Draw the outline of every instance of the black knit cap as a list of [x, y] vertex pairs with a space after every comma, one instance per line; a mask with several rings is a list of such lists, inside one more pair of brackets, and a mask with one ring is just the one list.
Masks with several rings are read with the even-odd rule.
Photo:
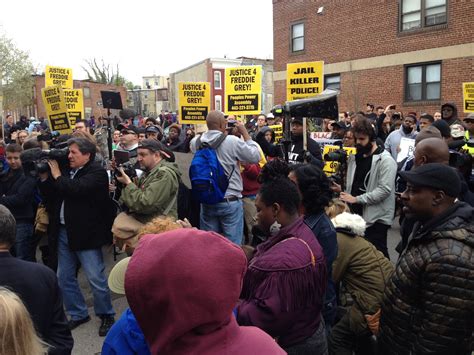
[[436, 163], [430, 163], [418, 167], [409, 171], [403, 171], [399, 173], [404, 180], [415, 186], [424, 187], [429, 187], [438, 190], [442, 190], [449, 196], [454, 197], [458, 197], [461, 191], [461, 182], [458, 174], [455, 169], [446, 164]]

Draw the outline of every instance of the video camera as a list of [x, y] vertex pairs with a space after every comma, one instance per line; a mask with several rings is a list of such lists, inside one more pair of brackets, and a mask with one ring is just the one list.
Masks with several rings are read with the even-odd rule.
[[48, 160], [53, 160], [57, 161], [60, 168], [65, 168], [69, 166], [69, 162], [68, 158], [69, 150], [66, 143], [66, 147], [57, 148], [53, 148], [49, 150], [42, 150], [39, 148], [35, 148], [26, 150], [21, 153], [20, 157], [25, 174], [35, 177], [39, 174], [49, 172], [50, 169], [48, 164]]
[[343, 149], [337, 149], [339, 150], [332, 151], [324, 155], [324, 161], [338, 162], [339, 164], [335, 173], [328, 177], [330, 180], [342, 186], [343, 188], [346, 173], [347, 171], [347, 160], [348, 156], [347, 152]]
[[345, 163], [347, 159], [347, 152], [343, 149], [339, 149], [328, 153], [324, 155], [324, 160], [327, 161], [334, 161], [342, 163]]

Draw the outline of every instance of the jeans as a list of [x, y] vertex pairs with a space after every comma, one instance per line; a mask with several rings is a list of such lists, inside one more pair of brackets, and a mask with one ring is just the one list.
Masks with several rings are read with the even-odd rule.
[[72, 320], [79, 320], [88, 317], [88, 309], [78, 283], [76, 273], [79, 261], [80, 262], [88, 280], [93, 293], [95, 314], [99, 316], [106, 315], [114, 315], [115, 313], [112, 307], [110, 293], [104, 271], [104, 265], [102, 252], [100, 248], [87, 250], [73, 251], [69, 250], [67, 233], [65, 227], [61, 226], [59, 231], [58, 252], [58, 269], [57, 273], [60, 288], [62, 292], [66, 310]]
[[376, 222], [365, 230], [365, 238], [370, 242], [380, 251], [384, 254], [384, 256], [390, 259], [387, 247], [387, 236], [390, 226], [379, 222]]
[[14, 248], [14, 252], [16, 257], [23, 260], [30, 261], [35, 261], [35, 250], [36, 248], [33, 242], [33, 224], [27, 223], [17, 223], [16, 228], [16, 238]]
[[321, 318], [320, 325], [316, 331], [313, 335], [302, 342], [298, 344], [285, 348], [284, 349], [288, 355], [328, 355], [328, 347], [324, 322]]
[[214, 205], [201, 204], [200, 225], [200, 230], [210, 231], [214, 231], [224, 236], [232, 242], [238, 245], [242, 245], [243, 227], [244, 222], [243, 219], [243, 207], [242, 202], [239, 198], [239, 200], [228, 202], [227, 201], [218, 203]]

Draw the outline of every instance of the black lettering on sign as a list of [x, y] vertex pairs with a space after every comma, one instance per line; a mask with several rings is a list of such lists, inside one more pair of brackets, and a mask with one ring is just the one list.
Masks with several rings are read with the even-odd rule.
[[190, 120], [201, 121], [205, 124], [207, 113], [208, 115], [208, 107], [206, 106], [182, 106], [181, 109], [181, 119], [184, 120]]
[[314, 67], [309, 67], [305, 68], [297, 68], [297, 69], [294, 73], [295, 75], [306, 74], [315, 74]]

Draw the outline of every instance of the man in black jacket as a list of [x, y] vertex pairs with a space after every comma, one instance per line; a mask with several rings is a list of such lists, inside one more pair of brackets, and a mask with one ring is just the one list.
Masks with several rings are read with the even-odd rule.
[[34, 193], [36, 189], [36, 179], [30, 176], [26, 176], [23, 171], [20, 156], [22, 149], [20, 145], [13, 143], [6, 146], [6, 159], [9, 165], [9, 170], [7, 174], [0, 179], [0, 204], [8, 208], [16, 219], [16, 240], [12, 252], [18, 258], [29, 261], [35, 261], [35, 254], [36, 244], [33, 239], [33, 227], [36, 211], [36, 206], [34, 200]]
[[[321, 150], [320, 146], [315, 140], [311, 139], [308, 133], [303, 131], [303, 120], [299, 117], [294, 117], [291, 122], [291, 142], [288, 153], [288, 162], [291, 164], [303, 163], [305, 160], [309, 163], [322, 167], [323, 165]], [[261, 147], [265, 155], [272, 157], [284, 157], [284, 152], [281, 146], [272, 144], [267, 142], [262, 131], [260, 131], [256, 136], [256, 141]], [[307, 150], [305, 151], [303, 144], [303, 134], [307, 134]]]
[[40, 174], [41, 182], [39, 186], [44, 198], [50, 218], [50, 227], [55, 227], [58, 237], [58, 274], [59, 284], [63, 294], [65, 307], [71, 318], [69, 324], [72, 329], [90, 320], [87, 307], [77, 281], [76, 272], [79, 261], [87, 277], [91, 286], [94, 299], [95, 314], [103, 320], [99, 330], [99, 336], [105, 336], [114, 321], [114, 312], [111, 302], [110, 293], [104, 273], [103, 257], [101, 247], [109, 242], [112, 216], [111, 212], [111, 204], [108, 193], [108, 177], [106, 172], [99, 163], [94, 162], [96, 146], [85, 138], [73, 138], [68, 141], [69, 152], [68, 156], [70, 169], [61, 171], [56, 161], [52, 160], [48, 162], [50, 169], [49, 173]]
[[381, 310], [379, 342], [382, 354], [471, 354], [474, 325], [474, 243], [474, 209], [466, 203], [456, 200], [461, 188], [461, 182], [455, 170], [447, 165], [439, 163], [429, 163], [399, 174], [407, 181], [407, 187], [401, 196], [406, 217], [415, 217], [418, 221], [397, 264], [396, 269], [386, 288]]
[[28, 310], [39, 335], [50, 347], [48, 354], [61, 355], [70, 354], [74, 344], [63, 308], [62, 299], [55, 273], [43, 265], [24, 261], [10, 256], [9, 249], [15, 242], [15, 219], [7, 208], [0, 206], [0, 286], [7, 288], [18, 294]]

